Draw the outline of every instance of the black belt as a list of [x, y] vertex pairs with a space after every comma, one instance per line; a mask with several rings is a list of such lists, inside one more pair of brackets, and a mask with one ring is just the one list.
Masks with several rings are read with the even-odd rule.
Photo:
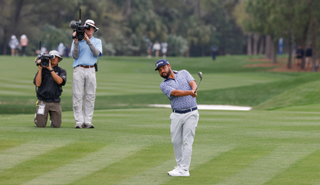
[[197, 110], [197, 107], [192, 108], [183, 110], [173, 110], [174, 113], [178, 113], [182, 114], [187, 113], [192, 111]]

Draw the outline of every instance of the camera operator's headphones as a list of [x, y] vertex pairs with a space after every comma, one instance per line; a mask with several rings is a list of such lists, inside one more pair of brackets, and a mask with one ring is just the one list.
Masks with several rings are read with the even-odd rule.
[[63, 59], [60, 55], [58, 51], [54, 50], [53, 50], [49, 52], [49, 56], [50, 55], [56, 56], [60, 59], [59, 62], [63, 60]]
[[88, 25], [94, 28], [95, 29], [95, 33], [96, 32], [100, 29], [95, 26], [95, 22], [93, 20], [89, 19], [87, 20], [86, 21], [84, 25], [84, 26]]

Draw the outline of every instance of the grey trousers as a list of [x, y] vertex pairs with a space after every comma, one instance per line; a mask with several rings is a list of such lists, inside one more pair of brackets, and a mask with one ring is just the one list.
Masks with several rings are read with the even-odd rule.
[[175, 113], [171, 113], [170, 117], [171, 123], [170, 129], [171, 135], [171, 140], [173, 145], [175, 156], [176, 161], [178, 166], [185, 170], [189, 170], [190, 165], [191, 161], [192, 147], [194, 141], [195, 133], [199, 118], [199, 114], [198, 110], [196, 110], [191, 112], [183, 114]]

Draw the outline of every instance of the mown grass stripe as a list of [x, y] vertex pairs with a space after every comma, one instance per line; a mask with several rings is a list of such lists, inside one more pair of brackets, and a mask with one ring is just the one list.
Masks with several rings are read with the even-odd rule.
[[238, 185], [236, 184], [256, 185], [263, 184], [274, 178], [274, 177], [282, 172], [287, 169], [301, 159], [309, 155], [314, 152], [320, 148], [319, 146], [311, 145], [301, 145], [303, 144], [296, 145], [292, 144], [290, 145], [280, 146], [268, 155], [254, 162], [253, 164], [242, 170], [238, 173], [232, 176], [217, 184], [220, 185]]
[[33, 142], [26, 143], [19, 146], [4, 150], [0, 152], [0, 159], [1, 163], [0, 168], [0, 173], [17, 165], [36, 156], [41, 155], [49, 151], [54, 149], [65, 145], [69, 143], [65, 142], [62, 143], [58, 142], [49, 142], [47, 140], [45, 144], [41, 143]]
[[[162, 184], [171, 180], [175, 179], [175, 177], [172, 177], [166, 174], [169, 170], [170, 172], [176, 164], [176, 162], [174, 158], [171, 159], [164, 162], [160, 165], [153, 168], [147, 170], [139, 174], [138, 174], [132, 178], [126, 179], [120, 182], [119, 184], [122, 185], [134, 185], [138, 184], [157, 185]], [[195, 145], [193, 149], [192, 159], [190, 169], [190, 173], [192, 177], [192, 171], [195, 170], [199, 166], [222, 154], [231, 150], [235, 147], [234, 146], [228, 145], [212, 145], [212, 147], [208, 148], [208, 145]], [[174, 153], [171, 154], [174, 155]]]
[[21, 184], [29, 181], [37, 177], [62, 166], [73, 161], [100, 149], [106, 145], [100, 143], [86, 142], [80, 141], [82, 142], [74, 142], [64, 146], [51, 150], [46, 153], [37, 156], [23, 162], [11, 168], [0, 173], [0, 185], [15, 184]]
[[317, 150], [317, 151], [306, 157], [300, 160], [300, 161], [284, 172], [278, 175], [266, 184], [273, 185], [286, 184], [290, 185], [315, 184], [320, 184], [320, 150]]
[[103, 169], [96, 172], [87, 177], [74, 182], [69, 185], [77, 185], [98, 184], [118, 184], [124, 179], [128, 179], [133, 177], [148, 169], [152, 168], [161, 164], [165, 161], [172, 159], [173, 150], [170, 143], [158, 143], [156, 144], [148, 145], [148, 146], [138, 151], [132, 155], [122, 160], [112, 164]]
[[109, 145], [104, 147], [100, 150], [92, 153], [82, 158], [75, 160], [72, 162], [58, 168], [40, 176], [28, 182], [24, 183], [24, 185], [34, 185], [39, 184], [43, 185], [44, 184], [48, 185], [53, 184], [69, 184], [75, 181], [85, 177], [99, 170], [104, 168], [125, 158], [131, 155], [135, 152], [140, 150], [143, 146], [133, 145], [127, 146], [123, 146]]

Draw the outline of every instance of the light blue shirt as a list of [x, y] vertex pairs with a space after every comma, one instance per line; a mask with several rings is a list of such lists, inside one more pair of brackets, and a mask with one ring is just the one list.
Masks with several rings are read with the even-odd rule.
[[[89, 45], [87, 44], [85, 40], [80, 40], [82, 41], [78, 41], [79, 45], [79, 55], [78, 59], [74, 59], [73, 67], [75, 68], [76, 67], [79, 65], [93, 66], [96, 62], [97, 62], [98, 58], [94, 56], [90, 49]], [[101, 52], [100, 53], [98, 57], [101, 57], [102, 55], [102, 44], [100, 39], [94, 38], [93, 35], [90, 39], [91, 42], [95, 47], [97, 49]], [[71, 53], [73, 52], [74, 44], [74, 40], [72, 43], [71, 49]]]
[[166, 77], [160, 85], [160, 88], [165, 95], [170, 99], [171, 103], [171, 108], [174, 110], [180, 110], [189, 109], [197, 106], [196, 99], [190, 95], [186, 96], [179, 97], [177, 96], [171, 96], [171, 92], [174, 90], [181, 90], [183, 91], [192, 90], [191, 85], [190, 87], [189, 82], [194, 81], [196, 81], [195, 80], [189, 72], [185, 70], [180, 70], [182, 71], [173, 71], [175, 74], [175, 79], [167, 78]]

